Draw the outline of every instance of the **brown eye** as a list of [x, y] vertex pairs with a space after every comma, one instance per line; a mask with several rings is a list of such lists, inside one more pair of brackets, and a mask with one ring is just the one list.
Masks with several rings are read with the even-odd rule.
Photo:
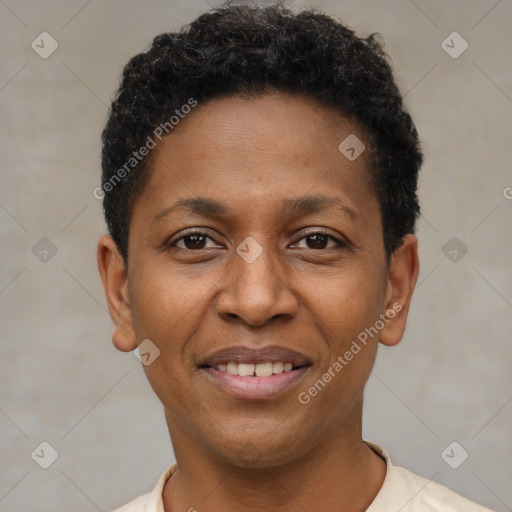
[[184, 243], [186, 248], [189, 249], [203, 249], [206, 243], [206, 237], [202, 235], [190, 235], [183, 238]]
[[306, 237], [306, 243], [309, 249], [324, 249], [328, 246], [329, 236], [320, 234], [314, 234]]
[[207, 248], [216, 247], [216, 245], [210, 237], [205, 234], [201, 233], [193, 233], [183, 236], [171, 245], [180, 249], [185, 250], [201, 250]]
[[304, 249], [317, 250], [332, 249], [330, 248], [341, 247], [339, 248], [345, 247], [345, 244], [341, 241], [326, 233], [322, 232], [313, 232], [302, 237], [299, 241], [294, 244], [295, 248]]

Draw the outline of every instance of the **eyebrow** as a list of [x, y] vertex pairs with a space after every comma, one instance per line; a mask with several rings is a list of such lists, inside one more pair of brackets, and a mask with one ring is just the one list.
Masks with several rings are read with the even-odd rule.
[[[315, 196], [307, 196], [286, 200], [283, 207], [282, 215], [287, 217], [292, 216], [303, 216], [323, 211], [337, 205], [340, 212], [356, 220], [362, 215], [339, 199], [321, 195]], [[152, 222], [152, 224], [167, 216], [173, 211], [177, 209], [186, 209], [195, 214], [206, 217], [211, 217], [224, 218], [229, 216], [229, 212], [227, 208], [220, 203], [214, 200], [202, 197], [194, 198], [181, 199], [173, 205], [162, 210], [156, 214]]]
[[199, 197], [200, 198], [193, 198], [181, 199], [173, 205], [162, 210], [153, 219], [152, 224], [163, 218], [176, 209], [186, 209], [195, 214], [207, 217], [226, 217], [228, 214], [228, 210], [218, 202], [211, 199]]
[[314, 196], [306, 196], [285, 201], [282, 215], [289, 216], [295, 215], [302, 216], [323, 211], [336, 205], [342, 213], [349, 216], [355, 220], [362, 218], [361, 214], [337, 198], [320, 195]]

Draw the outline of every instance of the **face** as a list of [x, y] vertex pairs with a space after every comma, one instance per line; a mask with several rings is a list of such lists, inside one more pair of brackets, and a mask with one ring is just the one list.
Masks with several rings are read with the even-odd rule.
[[[123, 275], [120, 258], [111, 241], [100, 242], [100, 265], [117, 331], [114, 341], [121, 350], [130, 350], [145, 339], [160, 349], [160, 355], [144, 369], [151, 384], [164, 406], [172, 438], [192, 440], [206, 452], [243, 466], [278, 465], [337, 440], [359, 437], [363, 390], [374, 361], [379, 337], [391, 344], [398, 342], [405, 326], [404, 317], [417, 271], [414, 236], [403, 245], [413, 247], [401, 259], [398, 252], [387, 269], [379, 204], [370, 180], [368, 149], [352, 162], [337, 148], [351, 133], [364, 142], [366, 135], [348, 120], [309, 99], [274, 93], [249, 99], [238, 97], [214, 100], [199, 106], [157, 147], [152, 155], [150, 180], [135, 204], [130, 226], [128, 273]], [[401, 311], [392, 318], [382, 316], [400, 302]]]

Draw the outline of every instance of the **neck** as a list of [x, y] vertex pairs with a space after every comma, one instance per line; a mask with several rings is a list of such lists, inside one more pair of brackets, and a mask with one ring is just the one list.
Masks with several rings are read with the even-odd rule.
[[164, 507], [167, 512], [178, 510], [208, 512], [243, 512], [269, 510], [280, 512], [295, 512], [307, 510], [326, 511], [342, 510], [346, 512], [363, 512], [368, 508], [382, 486], [386, 471], [385, 462], [363, 442], [361, 436], [360, 419], [358, 429], [352, 424], [347, 430], [351, 435], [346, 435], [342, 432], [320, 445], [316, 445], [310, 450], [291, 460], [281, 464], [269, 464], [264, 467], [253, 468], [241, 467], [208, 451], [170, 422], [168, 418], [177, 461], [177, 469], [164, 488]]

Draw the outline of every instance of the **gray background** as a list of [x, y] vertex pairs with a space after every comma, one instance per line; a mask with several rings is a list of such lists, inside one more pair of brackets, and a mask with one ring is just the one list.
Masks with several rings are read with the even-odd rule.
[[[96, 267], [96, 241], [104, 231], [100, 202], [91, 193], [99, 183], [99, 138], [109, 104], [127, 58], [145, 48], [156, 33], [176, 29], [208, 8], [207, 1], [49, 0], [45, 2], [0, 0], [0, 104], [1, 122], [0, 221], [2, 241], [0, 245], [0, 511], [107, 511], [150, 489], [173, 457], [160, 404], [152, 393], [135, 356], [117, 352], [110, 343], [112, 329]], [[506, 0], [325, 1], [314, 4], [346, 21], [361, 34], [380, 31], [395, 67], [397, 78], [422, 137], [426, 158], [421, 178], [422, 217], [419, 228], [422, 269], [407, 333], [398, 348], [382, 349], [367, 391], [365, 436], [389, 449], [396, 463], [442, 483], [498, 511], [512, 510], [512, 382], [510, 341], [512, 297], [511, 252], [512, 190], [510, 124], [512, 109], [512, 1]], [[45, 30], [59, 42], [57, 51], [44, 60], [31, 48], [31, 42]], [[470, 454], [456, 471], [446, 464], [440, 453], [455, 440]], [[45, 471], [30, 456], [43, 440], [51, 444], [60, 455]], [[455, 30], [470, 44], [468, 50], [455, 60], [440, 45]], [[55, 255], [43, 244], [31, 249], [44, 236], [58, 249]], [[459, 245], [442, 249], [453, 236]], [[462, 256], [462, 243], [469, 250], [457, 263], [450, 260]], [[452, 461], [463, 453], [456, 447]]]

